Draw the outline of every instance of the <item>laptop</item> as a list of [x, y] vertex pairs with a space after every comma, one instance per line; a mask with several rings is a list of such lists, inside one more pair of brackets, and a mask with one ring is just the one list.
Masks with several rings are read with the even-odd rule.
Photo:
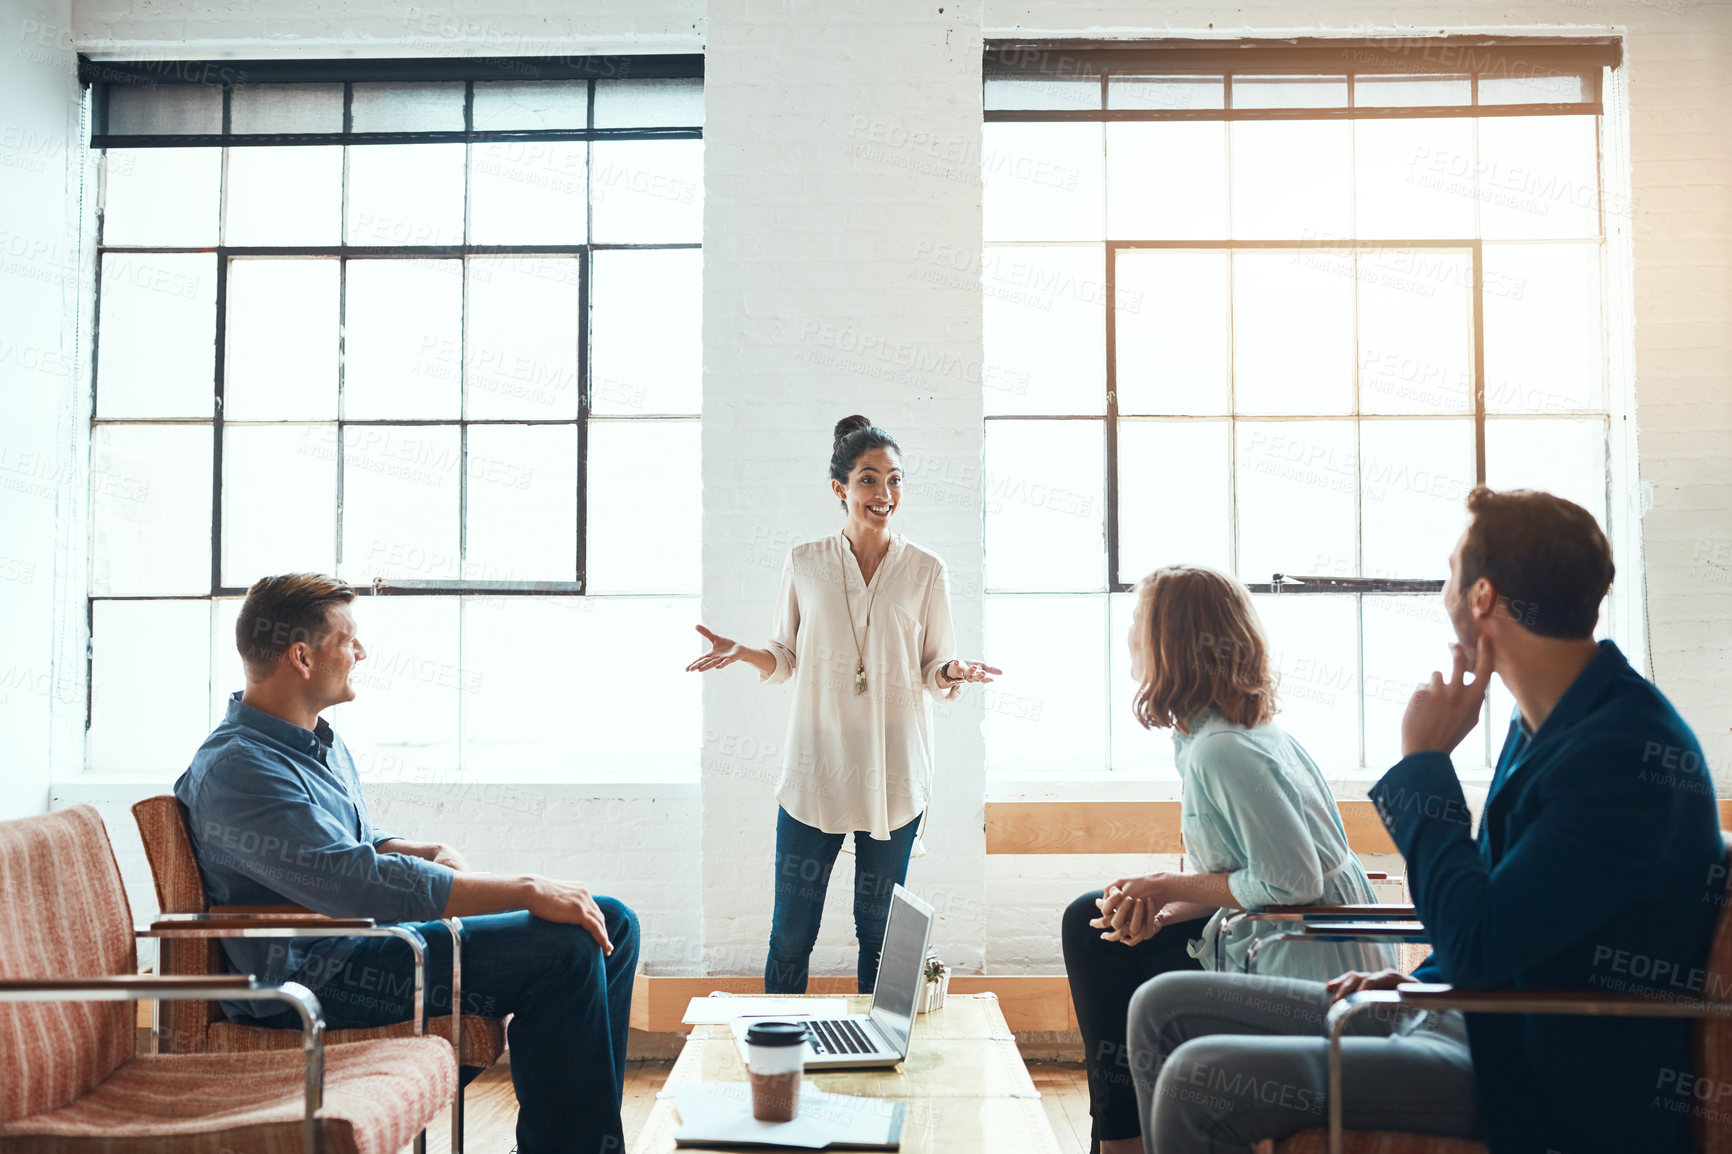
[[[868, 1013], [831, 1018], [802, 1019], [808, 1027], [809, 1055], [804, 1063], [807, 1071], [847, 1068], [891, 1067], [905, 1059], [934, 918], [933, 908], [898, 884], [893, 890], [874, 998]], [[731, 1026], [744, 1061], [746, 1056], [745, 1032], [756, 1021], [776, 1019], [757, 1017], [736, 1019]]]

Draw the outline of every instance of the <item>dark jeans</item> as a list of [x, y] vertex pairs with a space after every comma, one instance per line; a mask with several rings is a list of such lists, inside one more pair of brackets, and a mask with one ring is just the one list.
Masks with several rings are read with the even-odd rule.
[[[766, 994], [804, 994], [807, 988], [810, 955], [817, 938], [830, 875], [846, 834], [828, 834], [796, 820], [778, 806], [772, 926], [764, 979]], [[856, 862], [853, 911], [860, 952], [857, 966], [858, 992], [873, 993], [894, 885], [905, 883], [913, 840], [920, 821], [919, 816], [892, 832], [888, 841], [873, 840], [864, 830], [853, 833]]]
[[[636, 915], [618, 900], [597, 896], [615, 951], [606, 958], [590, 934], [577, 926], [548, 922], [523, 911], [463, 918], [462, 1010], [492, 1018], [514, 1014], [508, 1029], [512, 1077], [519, 1106], [516, 1132], [519, 1154], [624, 1154], [621, 1117], [628, 1022], [639, 938]], [[311, 964], [297, 977], [319, 997], [328, 1029], [370, 1027], [406, 1020], [413, 1014], [413, 964], [405, 944], [393, 938], [364, 938], [343, 963], [314, 974]], [[426, 942], [427, 984], [424, 1003], [429, 1016], [450, 1013], [451, 937], [442, 923], [411, 924]]]
[[1087, 923], [1100, 915], [1095, 900], [1104, 894], [1098, 889], [1076, 898], [1063, 914], [1061, 938], [1064, 958], [1075, 1011], [1084, 1043], [1093, 1127], [1093, 1149], [1103, 1140], [1137, 1138], [1141, 1132], [1138, 1104], [1127, 1044], [1127, 1015], [1133, 994], [1143, 983], [1164, 972], [1203, 969], [1186, 951], [1188, 941], [1201, 935], [1206, 919], [1171, 923], [1150, 939], [1135, 946], [1101, 940], [1101, 931]]

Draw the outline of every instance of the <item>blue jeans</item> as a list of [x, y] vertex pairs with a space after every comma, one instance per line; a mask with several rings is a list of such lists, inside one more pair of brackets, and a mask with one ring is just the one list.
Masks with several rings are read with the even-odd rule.
[[[810, 955], [817, 939], [829, 878], [846, 834], [828, 834], [795, 819], [778, 806], [772, 926], [764, 979], [766, 994], [804, 994], [807, 988]], [[856, 861], [853, 912], [860, 950], [857, 966], [858, 992], [873, 993], [894, 885], [905, 883], [912, 845], [920, 816], [891, 832], [889, 840], [874, 840], [864, 830], [853, 833]]]
[[[628, 1023], [639, 936], [636, 914], [615, 898], [597, 897], [615, 951], [606, 958], [588, 932], [576, 926], [549, 922], [523, 911], [463, 918], [462, 1012], [492, 1017], [514, 1014], [508, 1029], [512, 1077], [519, 1106], [516, 1132], [519, 1154], [624, 1154], [621, 1117]], [[327, 970], [295, 976], [317, 994], [330, 1029], [371, 1027], [409, 1019], [413, 1012], [413, 963], [404, 944], [392, 938], [364, 938], [346, 959]], [[450, 1013], [451, 936], [444, 925], [436, 922], [410, 925], [426, 942], [427, 984], [425, 1003], [429, 1016]]]

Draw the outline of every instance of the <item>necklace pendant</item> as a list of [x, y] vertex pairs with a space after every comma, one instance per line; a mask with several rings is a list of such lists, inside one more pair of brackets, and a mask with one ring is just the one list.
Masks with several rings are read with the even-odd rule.
[[856, 670], [854, 677], [853, 686], [855, 695], [860, 695], [866, 693], [867, 689], [867, 681], [865, 671], [863, 665]]

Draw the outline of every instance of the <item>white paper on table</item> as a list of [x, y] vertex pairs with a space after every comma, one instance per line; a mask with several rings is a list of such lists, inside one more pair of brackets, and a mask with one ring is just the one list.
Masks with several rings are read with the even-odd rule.
[[749, 1082], [687, 1083], [672, 1087], [681, 1125], [675, 1136], [676, 1144], [743, 1144], [814, 1150], [832, 1147], [898, 1150], [907, 1103], [895, 1100], [827, 1094], [809, 1080], [802, 1083], [798, 1115], [790, 1122], [763, 1122], [752, 1117]]
[[807, 999], [748, 996], [711, 995], [691, 999], [682, 1021], [690, 1025], [727, 1023], [741, 1017], [768, 1018], [838, 1018], [848, 1015], [846, 999]]

